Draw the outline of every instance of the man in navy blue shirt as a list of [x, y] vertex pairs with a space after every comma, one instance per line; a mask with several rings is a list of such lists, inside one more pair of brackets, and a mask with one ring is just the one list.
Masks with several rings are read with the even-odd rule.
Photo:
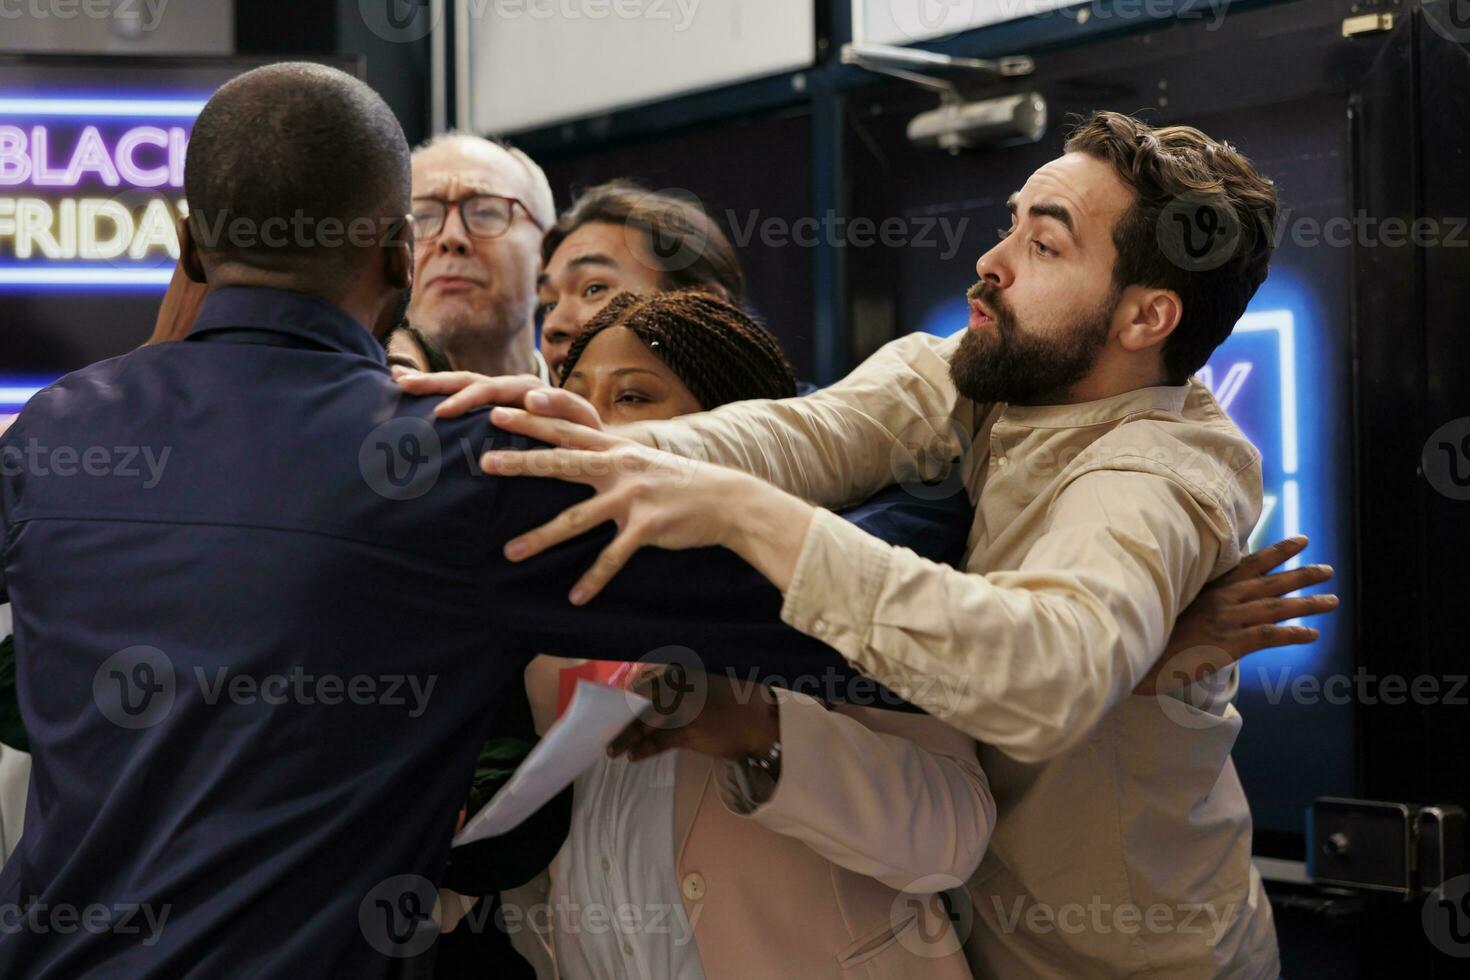
[[671, 644], [691, 649], [712, 665], [823, 675], [843, 665], [837, 654], [779, 624], [779, 593], [729, 551], [643, 552], [596, 602], [576, 610], [565, 601], [572, 584], [611, 536], [610, 527], [524, 566], [503, 559], [504, 542], [589, 495], [576, 484], [485, 477], [477, 464], [482, 451], [518, 445], [478, 416], [435, 420], [435, 399], [406, 397], [388, 375], [379, 338], [398, 320], [410, 279], [408, 146], [388, 107], [361, 82], [321, 66], [281, 65], [245, 74], [220, 90], [198, 119], [187, 158], [187, 193], [193, 215], [180, 225], [185, 269], [211, 292], [187, 341], [143, 348], [68, 376], [35, 397], [0, 443], [0, 600], [13, 602], [22, 709], [35, 757], [23, 839], [0, 877], [0, 977], [385, 977], [433, 940], [425, 922], [479, 747], [537, 651], [635, 661]]

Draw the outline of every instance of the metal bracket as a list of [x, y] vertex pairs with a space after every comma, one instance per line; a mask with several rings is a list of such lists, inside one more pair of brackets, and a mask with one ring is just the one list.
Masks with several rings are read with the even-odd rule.
[[920, 69], [971, 72], [989, 77], [1015, 77], [1029, 75], [1035, 72], [1035, 61], [1028, 56], [1008, 56], [997, 59], [987, 59], [956, 57], [918, 49], [876, 44], [848, 43], [841, 46], [840, 62], [904, 80], [936, 92], [944, 105], [959, 104], [965, 100], [955, 82], [921, 73]]
[[1390, 893], [1406, 899], [1431, 892], [1449, 879], [1464, 873], [1465, 810], [1457, 805], [1423, 805], [1324, 797], [1316, 799], [1310, 809], [1307, 833], [1309, 874], [1315, 883]]
[[1360, 14], [1345, 18], [1341, 26], [1342, 37], [1349, 38], [1392, 31], [1395, 21], [1394, 14], [1386, 12]]

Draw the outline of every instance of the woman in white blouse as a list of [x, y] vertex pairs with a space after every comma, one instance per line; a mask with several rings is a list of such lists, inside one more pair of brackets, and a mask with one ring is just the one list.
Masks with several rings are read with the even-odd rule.
[[[518, 945], [545, 974], [573, 980], [806, 977], [873, 977], [969, 978], [958, 935], [937, 893], [960, 885], [980, 863], [994, 822], [994, 805], [971, 739], [927, 715], [824, 704], [806, 695], [712, 677], [703, 682], [702, 708], [680, 728], [686, 748], [640, 760], [607, 758], [577, 780], [570, 836], [551, 869], [549, 889], [510, 925]], [[770, 336], [736, 308], [707, 294], [678, 293], [614, 299], [573, 345], [565, 366], [565, 387], [589, 398], [607, 421], [671, 417], [740, 398], [790, 396], [796, 390], [790, 367]], [[550, 723], [576, 664], [543, 656], [527, 671], [528, 687], [540, 728]]]

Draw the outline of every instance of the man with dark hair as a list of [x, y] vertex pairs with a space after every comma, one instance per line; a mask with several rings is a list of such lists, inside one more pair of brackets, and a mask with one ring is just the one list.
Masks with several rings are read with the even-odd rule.
[[[221, 283], [231, 278], [239, 267], [248, 267], [254, 279], [265, 269], [288, 281], [320, 276], [322, 267], [354, 268], [360, 248], [378, 248], [385, 234], [399, 228], [400, 242], [408, 241], [403, 225], [410, 203], [399, 178], [408, 164], [408, 152], [395, 117], [375, 112], [376, 93], [327, 67], [304, 64], [275, 66], [263, 75], [248, 74], [227, 84], [194, 123], [186, 163], [186, 196], [190, 205], [189, 234]], [[338, 163], [329, 169], [310, 165], [335, 153]], [[265, 133], [278, 134], [267, 143]]]
[[737, 254], [716, 221], [697, 202], [672, 193], [650, 191], [630, 180], [613, 180], [590, 188], [580, 194], [547, 232], [541, 244], [542, 272], [537, 281], [543, 352], [555, 383], [560, 383], [560, 370], [570, 347], [592, 315], [613, 296], [625, 291], [644, 292], [696, 289], [711, 292], [738, 306], [746, 302], [746, 281]]
[[1184, 385], [1228, 336], [1268, 272], [1278, 206], [1277, 191], [1236, 148], [1188, 126], [1154, 128], [1128, 115], [1101, 111], [1073, 130], [1064, 149], [1110, 164], [1121, 180], [1135, 193], [1130, 207], [1114, 224], [1113, 243], [1118, 254], [1112, 271], [1115, 291], [1136, 283], [1171, 290], [1181, 298], [1180, 321], [1163, 346], [1164, 374], [1170, 385]]
[[[330, 68], [286, 63], [250, 72], [222, 87], [201, 113], [188, 156], [187, 193], [196, 210], [181, 227], [181, 266], [209, 292], [185, 339], [144, 347], [69, 375], [33, 397], [1, 440], [0, 596], [13, 609], [20, 705], [34, 759], [20, 848], [0, 873], [0, 976], [44, 980], [80, 978], [385, 977], [432, 946], [435, 895], [479, 752], [539, 651], [633, 661], [674, 643], [740, 669], [780, 649], [783, 672], [820, 676], [841, 658], [778, 622], [779, 595], [755, 572], [729, 553], [649, 556], [621, 592], [569, 622], [559, 600], [598, 546], [595, 539], [533, 569], [515, 567], [501, 556], [513, 526], [549, 517], [587, 495], [565, 483], [491, 480], [463, 461], [483, 448], [510, 448], [512, 439], [474, 419], [435, 423], [435, 399], [406, 397], [390, 378], [380, 340], [400, 319], [414, 263], [400, 228], [409, 211], [409, 151], [390, 109], [364, 84]], [[273, 245], [282, 220], [296, 239]]]
[[[748, 560], [784, 592], [783, 620], [835, 647], [870, 676], [941, 678], [905, 689], [915, 702], [978, 739], [1000, 810], [991, 848], [971, 886], [971, 963], [979, 976], [1064, 978], [1118, 976], [1276, 978], [1280, 970], [1270, 907], [1251, 861], [1251, 814], [1229, 755], [1242, 720], [1230, 702], [1238, 679], [1234, 668], [1156, 698], [1128, 696], [1159, 655], [1179, 612], [1207, 582], [1235, 566], [1261, 511], [1261, 458], [1200, 382], [1187, 378], [1229, 332], [1267, 271], [1276, 198], [1272, 184], [1233, 148], [1186, 127], [1155, 129], [1123, 115], [1097, 112], [1010, 200], [1011, 228], [978, 260], [968, 328], [951, 340], [918, 333], [893, 342], [835, 386], [801, 399], [742, 402], [674, 421], [636, 423], [608, 434], [572, 393], [500, 383], [500, 396], [537, 414], [498, 408], [495, 423], [565, 448], [485, 457], [487, 473], [557, 475], [596, 487], [598, 496], [510, 542], [507, 553], [528, 563], [587, 528], [614, 520], [621, 532], [572, 590], [573, 603], [588, 603], [641, 547], [726, 546]], [[962, 571], [935, 565], [845, 525], [830, 512], [888, 485], [937, 475], [923, 463], [962, 457], [961, 481], [978, 506]], [[1266, 601], [1331, 574], [1319, 565], [1288, 572], [1258, 594]], [[1302, 627], [1266, 627], [1270, 646], [1312, 638]], [[1332, 595], [1285, 600], [1303, 614], [1332, 609]], [[599, 452], [617, 453], [617, 466], [595, 462]]]

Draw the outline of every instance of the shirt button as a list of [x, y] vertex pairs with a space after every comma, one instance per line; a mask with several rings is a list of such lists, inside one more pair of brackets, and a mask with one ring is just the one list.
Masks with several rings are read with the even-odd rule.
[[630, 944], [624, 943], [622, 947], [623, 954], [630, 956], [633, 954], [633, 950]]
[[828, 631], [828, 625], [824, 620], [818, 619], [813, 624], [813, 632], [818, 636], [825, 636]]
[[603, 871], [606, 872], [610, 871], [610, 861], [605, 857], [601, 859], [601, 866]]
[[695, 902], [704, 897], [706, 888], [705, 879], [698, 873], [690, 873], [683, 878], [682, 885], [682, 892], [685, 898]]

